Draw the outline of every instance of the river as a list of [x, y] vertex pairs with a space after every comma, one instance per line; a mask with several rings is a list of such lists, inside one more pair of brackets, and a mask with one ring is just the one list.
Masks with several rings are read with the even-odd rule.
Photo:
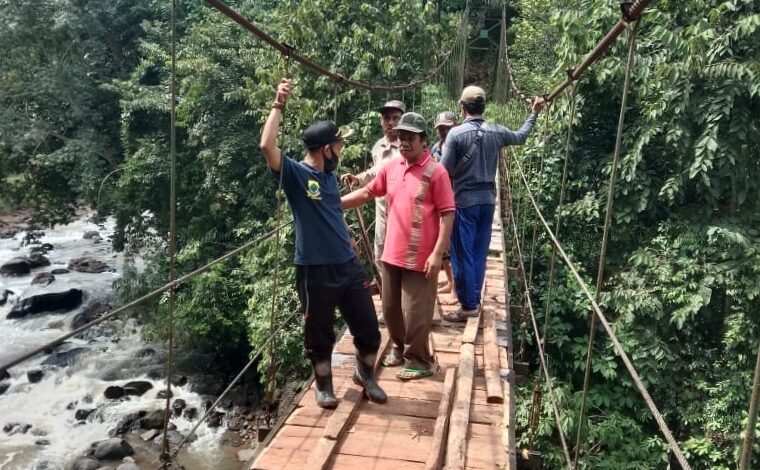
[[[0, 469], [29, 469], [68, 470], [72, 460], [88, 449], [92, 443], [108, 438], [108, 434], [126, 414], [144, 410], [162, 409], [165, 401], [156, 397], [157, 392], [166, 388], [164, 381], [157, 377], [157, 370], [162, 371], [165, 352], [160, 345], [146, 345], [141, 336], [140, 326], [127, 315], [122, 319], [107, 322], [84, 336], [72, 339], [56, 349], [55, 354], [82, 347], [87, 349], [65, 367], [52, 367], [41, 364], [49, 355], [43, 354], [10, 370], [10, 378], [0, 382], [9, 386], [0, 396], [0, 452]], [[111, 221], [99, 226], [83, 216], [70, 224], [46, 230], [39, 242], [53, 244], [53, 249], [46, 254], [52, 265], [33, 269], [30, 274], [16, 277], [0, 277], [0, 296], [6, 289], [13, 292], [6, 305], [0, 307], [0, 363], [4, 363], [71, 330], [72, 319], [94, 301], [109, 302], [113, 294], [113, 283], [124, 269], [124, 257], [112, 251], [108, 239], [113, 230]], [[203, 424], [196, 433], [197, 437], [179, 457], [186, 470], [205, 469], [239, 469], [241, 465], [234, 457], [230, 449], [222, 445], [223, 427], [213, 429]], [[84, 291], [83, 305], [67, 313], [40, 313], [17, 319], [6, 319], [12, 307], [19, 299], [44, 292], [59, 292], [74, 288]], [[109, 271], [97, 274], [74, 272], [57, 275], [53, 282], [45, 287], [31, 285], [32, 278], [39, 273], [67, 267], [69, 261], [80, 257], [91, 257], [109, 264]], [[108, 386], [121, 385], [134, 380], [150, 381], [152, 388], [142, 395], [119, 400], [106, 399], [103, 392]], [[17, 256], [28, 256], [31, 246], [22, 246], [23, 231], [12, 238], [0, 240], [0, 265]], [[172, 387], [174, 399], [180, 398], [200, 412], [204, 398], [190, 391], [190, 385]], [[144, 449], [154, 443], [141, 443], [136, 433], [129, 438], [136, 448], [135, 460], [143, 469], [155, 468]], [[194, 423], [183, 417], [171, 419], [180, 433], [186, 434]], [[27, 372], [42, 370], [43, 376], [38, 383], [30, 383]], [[84, 420], [76, 420], [75, 415], [78, 409], [96, 409]], [[97, 231], [102, 241], [83, 238], [84, 233]], [[26, 432], [19, 432], [30, 425]]]

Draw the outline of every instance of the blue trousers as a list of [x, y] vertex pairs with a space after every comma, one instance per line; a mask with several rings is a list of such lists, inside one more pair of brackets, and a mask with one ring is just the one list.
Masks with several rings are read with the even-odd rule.
[[486, 262], [490, 241], [495, 206], [491, 204], [481, 204], [463, 208], [457, 208], [450, 246], [451, 261], [457, 296], [462, 308], [466, 310], [473, 310], [479, 307], [481, 299], [481, 293], [485, 276]]

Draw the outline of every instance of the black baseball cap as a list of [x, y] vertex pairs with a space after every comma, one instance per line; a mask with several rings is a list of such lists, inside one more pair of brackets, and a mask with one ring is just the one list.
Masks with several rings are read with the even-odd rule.
[[333, 143], [348, 137], [353, 134], [353, 130], [349, 128], [343, 129], [338, 128], [334, 122], [330, 121], [320, 121], [311, 125], [302, 132], [302, 139], [309, 150], [317, 149], [319, 147]]

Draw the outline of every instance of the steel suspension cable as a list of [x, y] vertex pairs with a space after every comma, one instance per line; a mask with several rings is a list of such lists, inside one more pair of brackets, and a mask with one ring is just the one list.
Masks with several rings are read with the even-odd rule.
[[[547, 140], [549, 123], [549, 119], [551, 112], [551, 104], [548, 104], [544, 119], [544, 126], [541, 140], [543, 147], [540, 160], [538, 186], [537, 201], [540, 206], [543, 183], [544, 185], [545, 169], [544, 165], [547, 151]], [[535, 246], [537, 239], [538, 221], [534, 221], [533, 228], [528, 276], [528, 284], [532, 290], [533, 287], [533, 274], [535, 251]]]
[[[599, 304], [603, 285], [607, 252], [612, 216], [617, 169], [619, 163], [628, 97], [629, 93], [631, 77], [634, 68], [635, 56], [635, 43], [640, 22], [636, 22], [635, 26], [629, 30], [629, 42], [628, 55], [625, 69], [621, 103], [612, 166], [609, 178], [607, 200], [596, 282], [595, 300]], [[578, 429], [574, 458], [574, 464], [577, 464], [580, 452], [580, 447], [584, 425], [585, 407], [588, 392], [594, 348], [593, 348], [597, 324], [596, 317], [590, 312], [590, 328], [584, 376], [583, 387], [579, 412]]]
[[[575, 115], [577, 86], [573, 85], [570, 97], [570, 105], [568, 129], [566, 135], [564, 161], [556, 214], [555, 234], [558, 240], [561, 226], [562, 212], [567, 181], [573, 127]], [[544, 319], [543, 332], [541, 342], [546, 346], [547, 331], [554, 284], [557, 255], [557, 250], [556, 245], [552, 245], [552, 257], [551, 257]]]
[[[577, 282], [581, 290], [590, 302], [593, 311], [610, 338], [616, 352], [621, 358], [637, 389], [645, 401], [662, 434], [679, 463], [684, 470], [692, 470], [673, 436], [662, 415], [650, 395], [629, 357], [591, 292], [590, 289], [565, 251], [541, 212], [529, 188], [527, 179], [521, 174], [523, 184], [526, 188], [527, 193], [536, 214], [552, 242], [556, 247], [559, 254]], [[515, 161], [516, 166], [520, 166], [519, 161]]]
[[[561, 443], [566, 461], [569, 469], [573, 469], [570, 453], [562, 426], [560, 413], [556, 402], [546, 359], [546, 355], [543, 346], [540, 341], [540, 336], [532, 306], [530, 294], [525, 276], [522, 275], [525, 292], [523, 307], [529, 311], [532, 323], [533, 330], [539, 350], [540, 363], [546, 385], [549, 390], [549, 396]], [[521, 245], [518, 236], [518, 230], [514, 215], [512, 212], [512, 203], [507, 203], [508, 211], [507, 217], [512, 228], [514, 239], [514, 246], [516, 249], [516, 256], [520, 267], [524, 274], [523, 256]], [[511, 185], [508, 178], [504, 178], [506, 181], [507, 194], [512, 194]]]
[[175, 280], [116, 309], [82, 326], [12, 360], [0, 366], [0, 374], [30, 359], [46, 350], [59, 345], [66, 340], [71, 338], [97, 325], [114, 318], [119, 315], [141, 304], [158, 296], [206, 271], [215, 265], [231, 258], [273, 236], [281, 228], [287, 227], [292, 221], [284, 224], [280, 227], [276, 228], [208, 263], [187, 274], [180, 277]]
[[372, 84], [350, 79], [338, 73], [332, 71], [297, 52], [293, 47], [278, 41], [246, 19], [220, 0], [206, 0], [204, 1], [234, 21], [282, 54], [290, 57], [295, 61], [310, 69], [314, 72], [350, 87], [376, 91], [401, 91], [412, 88], [429, 81], [435, 77], [437, 73], [448, 61], [460, 37], [466, 33], [467, 17], [469, 13], [469, 4], [465, 7], [459, 29], [452, 46], [435, 68], [427, 74], [404, 84], [392, 85]]
[[[177, 0], [172, 0], [171, 17], [171, 87], [170, 97], [171, 101], [170, 110], [170, 157], [171, 161], [170, 176], [170, 218], [169, 241], [169, 283], [171, 284], [175, 281], [176, 273], [176, 168], [177, 164], [176, 151], [176, 107], [177, 103], [176, 96], [176, 24]], [[169, 447], [168, 432], [170, 403], [171, 397], [171, 381], [174, 343], [173, 339], [174, 331], [175, 290], [172, 285], [168, 293], [168, 317], [169, 323], [166, 374], [166, 394], [163, 425], [162, 454], [168, 453]]]
[[[277, 230], [275, 237], [275, 250], [273, 280], [269, 321], [270, 335], [275, 330], [275, 316], [277, 297], [279, 285], [279, 267], [280, 265], [278, 256], [282, 245], [281, 238], [281, 230]], [[267, 370], [267, 379], [265, 400], [268, 405], [272, 402], [276, 388], [276, 368], [274, 359], [275, 355], [275, 342], [274, 339], [270, 342], [268, 351], [269, 357], [269, 364]], [[276, 196], [276, 218], [275, 227], [282, 227], [282, 201], [283, 197], [282, 182], [283, 172], [279, 171], [278, 186], [275, 192]], [[280, 134], [281, 146], [284, 139], [286, 115], [286, 109], [283, 107], [280, 126]], [[284, 64], [284, 77], [289, 77], [290, 73], [290, 56], [286, 54]], [[337, 84], [336, 86], [335, 105], [337, 115]]]

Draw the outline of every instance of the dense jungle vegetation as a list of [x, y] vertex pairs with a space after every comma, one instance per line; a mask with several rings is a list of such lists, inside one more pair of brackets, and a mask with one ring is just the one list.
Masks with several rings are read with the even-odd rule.
[[[760, 330], [760, 0], [663, 0], [653, 3], [641, 22], [617, 182], [602, 306], [694, 469], [734, 469], [740, 453]], [[155, 0], [0, 0], [0, 208], [22, 206], [34, 209], [34, 223], [43, 227], [71, 220], [77, 205], [86, 204], [118, 222], [114, 247], [147, 257], [147, 270], [126, 275], [119, 288], [124, 301], [162, 285], [168, 278], [170, 18], [171, 2]], [[283, 58], [201, 1], [180, 1], [178, 13], [178, 273], [183, 274], [275, 227], [276, 182], [260, 156], [258, 137], [277, 83], [286, 70]], [[454, 40], [465, 1], [236, 1], [228, 3], [263, 29], [309, 57], [353, 79], [379, 83], [404, 83], [432, 69]], [[177, 291], [177, 331], [181, 346], [212, 350], [234, 363], [257, 349], [268, 333], [274, 265], [280, 262], [276, 323], [298, 308], [293, 286], [293, 235], [289, 227], [279, 250], [272, 239], [192, 280]], [[595, 280], [627, 48], [622, 38], [577, 84], [577, 108], [569, 152], [569, 183], [562, 212], [561, 240], [591, 286]], [[509, 49], [518, 85], [530, 94], [543, 94], [561, 81], [619, 17], [618, 2], [604, 0], [514, 0], [507, 5]], [[603, 330], [597, 335], [581, 458], [583, 469], [666, 468], [670, 458], [667, 446]], [[300, 130], [316, 119], [332, 118], [359, 131], [344, 153], [343, 171], [364, 169], [371, 145], [380, 135], [378, 107], [388, 96], [340, 87], [293, 64], [295, 95], [287, 107], [282, 146], [294, 156], [301, 154]], [[589, 306], [566, 267], [560, 263], [549, 309], [547, 355], [566, 436], [574, 443], [588, 337]], [[529, 143], [514, 154], [526, 167], [544, 159], [544, 175], [531, 174], [532, 190], [541, 193], [542, 212], [552, 221], [556, 213], [569, 119], [569, 92], [550, 106]], [[435, 82], [397, 97], [431, 120], [438, 111], [455, 108], [457, 82], [451, 77], [464, 58], [456, 56]], [[526, 446], [533, 387], [541, 379], [534, 339], [521, 318], [514, 318], [516, 342], [522, 341], [534, 374], [520, 386], [518, 438]], [[534, 248], [529, 245], [533, 219], [527, 218], [526, 256], [534, 250], [533, 303], [543, 324], [552, 245], [540, 229]], [[300, 326], [297, 320], [277, 338], [278, 382], [305, 378]], [[503, 84], [496, 48], [468, 51], [463, 82], [477, 81], [490, 92]], [[545, 468], [563, 468], [564, 462], [546, 388], [535, 445], [545, 455]], [[501, 17], [500, 1], [470, 2], [470, 42], [490, 19]], [[491, 103], [486, 116], [517, 126], [528, 110], [519, 102]], [[148, 309], [148, 334], [159, 339], [166, 333], [166, 301], [162, 298]], [[524, 203], [519, 177], [512, 177], [516, 208]], [[273, 358], [267, 354], [258, 366], [264, 370]], [[760, 468], [757, 456], [749, 467]]]

